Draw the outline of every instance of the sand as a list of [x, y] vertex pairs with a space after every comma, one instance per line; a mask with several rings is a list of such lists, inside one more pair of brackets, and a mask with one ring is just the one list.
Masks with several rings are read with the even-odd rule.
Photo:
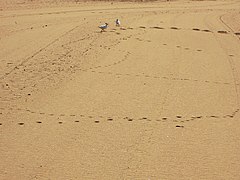
[[[222, 1], [195, 1], [149, 2], [134, 3], [130, 2], [91, 2], [79, 3], [70, 2], [48, 3], [15, 1], [2, 2], [0, 9], [0, 155], [0, 179], [112, 179], [149, 179], [153, 180], [166, 179], [208, 179], [212, 180], [227, 179], [240, 179], [240, 133], [239, 129], [240, 107], [240, 23], [240, 2], [236, 0]], [[106, 22], [110, 25], [106, 32], [100, 33], [98, 26]], [[115, 27], [114, 22], [117, 17], [121, 20], [121, 27]]]

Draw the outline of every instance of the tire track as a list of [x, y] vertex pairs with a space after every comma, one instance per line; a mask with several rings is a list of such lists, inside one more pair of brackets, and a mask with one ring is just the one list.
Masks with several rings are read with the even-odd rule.
[[[233, 76], [234, 88], [236, 93], [237, 105], [239, 108], [240, 104], [239, 93], [240, 93], [238, 88], [239, 82], [238, 73], [234, 63], [233, 57], [228, 55], [226, 47], [224, 46], [219, 38], [219, 37], [214, 34], [214, 37], [225, 54], [230, 66], [232, 75]], [[211, 23], [206, 21], [205, 22], [207, 26], [212, 26], [208, 23]], [[221, 17], [224, 15], [221, 15], [217, 18], [219, 18], [220, 22], [222, 22], [221, 19]], [[231, 37], [232, 35], [235, 39], [236, 38], [234, 34], [235, 33], [231, 33]], [[224, 26], [229, 29], [226, 25]], [[223, 25], [225, 24], [223, 23], [222, 23]], [[231, 29], [230, 30], [231, 32]]]
[[49, 43], [45, 46], [38, 50], [33, 54], [25, 59], [19, 64], [17, 65], [11, 70], [4, 75], [0, 77], [0, 80], [2, 80], [12, 73], [21, 66], [25, 63], [27, 62], [43, 51], [58, 41], [63, 37], [65, 36], [79, 27], [81, 25], [78, 25], [76, 26], [63, 34], [54, 40]]

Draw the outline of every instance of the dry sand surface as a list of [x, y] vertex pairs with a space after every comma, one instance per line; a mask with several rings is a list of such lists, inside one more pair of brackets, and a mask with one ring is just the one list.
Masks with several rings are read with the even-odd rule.
[[[18, 180], [23, 179], [110, 179], [149, 180], [172, 179], [200, 179], [221, 180], [240, 179], [240, 80], [240, 2], [236, 0], [223, 1], [178, 1], [172, 2], [124, 3], [110, 2], [62, 3], [46, 6], [37, 2], [13, 4], [2, 2], [0, 14], [0, 179]], [[98, 26], [107, 21], [110, 25], [106, 32], [100, 33]], [[122, 21], [122, 27], [115, 27], [114, 22], [117, 17]]]

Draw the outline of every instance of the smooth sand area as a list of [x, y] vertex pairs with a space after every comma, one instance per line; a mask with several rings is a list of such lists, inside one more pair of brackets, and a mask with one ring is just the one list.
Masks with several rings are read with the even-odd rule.
[[[0, 179], [8, 180], [31, 179], [101, 179], [158, 180], [162, 179], [181, 180], [193, 179], [226, 180], [240, 180], [240, 174], [240, 43], [240, 4], [239, 0], [147, 2], [86, 2], [77, 3], [69, 2], [41, 3], [12, 0], [0, 2]], [[109, 23], [109, 28], [102, 34], [98, 26], [106, 22]], [[114, 23], [118, 17], [121, 22], [121, 27], [116, 27]]]

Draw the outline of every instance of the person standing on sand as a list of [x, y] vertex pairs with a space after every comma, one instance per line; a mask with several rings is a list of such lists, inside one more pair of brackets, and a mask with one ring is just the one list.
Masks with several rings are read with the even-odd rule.
[[120, 26], [120, 20], [118, 19], [116, 19], [116, 26]]

